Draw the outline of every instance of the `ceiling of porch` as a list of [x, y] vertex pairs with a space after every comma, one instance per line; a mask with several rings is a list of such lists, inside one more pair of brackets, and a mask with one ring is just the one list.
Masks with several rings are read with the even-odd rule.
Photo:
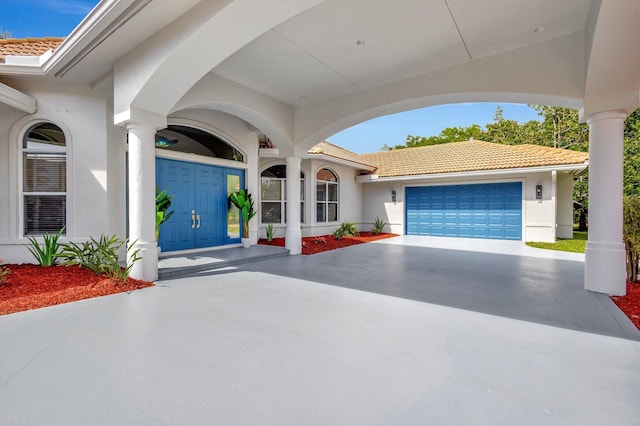
[[[215, 67], [212, 72], [291, 105], [303, 105], [392, 83], [456, 65], [559, 39], [567, 35], [585, 31], [592, 4], [592, 0], [482, 0], [355, 0], [351, 1], [329, 0], [271, 29]], [[584, 86], [584, 73], [576, 73], [577, 85]], [[558, 62], [576, 59], [558, 57]], [[575, 49], [585, 49], [584, 44], [578, 44]]]

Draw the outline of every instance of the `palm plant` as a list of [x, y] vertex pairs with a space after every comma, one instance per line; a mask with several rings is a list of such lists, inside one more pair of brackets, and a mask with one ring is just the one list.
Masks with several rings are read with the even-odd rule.
[[63, 227], [57, 234], [53, 235], [47, 234], [43, 235], [43, 243], [42, 247], [34, 237], [27, 237], [31, 245], [28, 249], [33, 255], [40, 266], [52, 266], [56, 264], [60, 254], [61, 247], [58, 242], [64, 231]]
[[256, 211], [254, 209], [254, 202], [251, 195], [247, 189], [241, 189], [236, 192], [229, 195], [229, 199], [234, 206], [240, 209], [242, 215], [243, 221], [243, 238], [249, 238], [249, 221], [256, 215]]
[[173, 196], [169, 196], [165, 190], [159, 193], [156, 187], [156, 205], [155, 230], [156, 242], [159, 238], [159, 231], [160, 225], [165, 222], [173, 215], [174, 211], [167, 212], [167, 211], [171, 204], [171, 200], [175, 197]]

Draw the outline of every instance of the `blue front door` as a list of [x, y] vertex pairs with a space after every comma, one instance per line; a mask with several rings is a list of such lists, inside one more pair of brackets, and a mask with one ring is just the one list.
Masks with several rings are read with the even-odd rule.
[[166, 190], [169, 195], [174, 197], [170, 209], [174, 211], [173, 216], [160, 227], [159, 243], [163, 251], [170, 251], [209, 247], [239, 242], [237, 236], [228, 232], [228, 198], [227, 181], [229, 176], [239, 176], [243, 185], [244, 171], [236, 169], [157, 158], [156, 165], [157, 186], [159, 191]]
[[406, 232], [410, 235], [421, 235], [518, 240], [522, 239], [522, 184], [518, 182], [503, 183], [413, 187], [406, 188]]

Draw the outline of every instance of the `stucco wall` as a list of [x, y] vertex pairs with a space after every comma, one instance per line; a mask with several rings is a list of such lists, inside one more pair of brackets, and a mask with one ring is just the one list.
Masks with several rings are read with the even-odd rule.
[[21, 159], [19, 150], [22, 138], [27, 128], [40, 121], [49, 121], [60, 127], [67, 137], [67, 213], [66, 240], [80, 241], [109, 231], [108, 221], [107, 172], [108, 167], [107, 130], [107, 100], [103, 93], [90, 91], [86, 86], [39, 80], [6, 80], [9, 85], [36, 98], [38, 108], [35, 114], [29, 115], [4, 109], [0, 121], [0, 150], [5, 167], [0, 170], [0, 179], [3, 183], [0, 188], [0, 258], [7, 262], [32, 262], [33, 258], [26, 248], [27, 240], [21, 237], [20, 192], [19, 166]]
[[[362, 217], [361, 213], [362, 203], [362, 184], [356, 182], [356, 169], [327, 161], [315, 160], [302, 160], [301, 169], [305, 176], [305, 221], [301, 225], [302, 236], [314, 236], [330, 234], [342, 222], [346, 221], [356, 223], [359, 230], [369, 230], [368, 226], [362, 227]], [[328, 168], [338, 175], [339, 181], [339, 189], [338, 194], [339, 198], [338, 217], [338, 222], [320, 223], [316, 222], [316, 190], [315, 176], [319, 169]], [[259, 173], [267, 168], [279, 164], [285, 164], [285, 158], [260, 158]], [[274, 224], [274, 237], [284, 237], [287, 224]], [[266, 225], [260, 223], [260, 237], [265, 239], [266, 235], [265, 229]], [[259, 211], [257, 217], [261, 216]], [[258, 175], [258, 184], [260, 179]]]
[[[362, 220], [368, 224], [372, 224], [377, 215], [390, 225], [385, 226], [385, 231], [401, 234], [405, 234], [405, 209], [404, 196], [405, 188], [411, 186], [480, 183], [494, 183], [512, 181], [523, 181], [523, 240], [528, 241], [555, 241], [556, 217], [555, 208], [556, 202], [554, 185], [551, 172], [528, 173], [493, 175], [487, 175], [473, 179], [465, 177], [425, 179], [412, 181], [382, 181], [363, 183], [363, 197]], [[543, 199], [538, 201], [535, 197], [536, 185], [543, 185]], [[392, 202], [392, 193], [396, 190], [396, 202]]]
[[556, 238], [573, 238], [573, 175], [566, 173], [558, 173], [556, 181], [557, 187], [557, 221]]

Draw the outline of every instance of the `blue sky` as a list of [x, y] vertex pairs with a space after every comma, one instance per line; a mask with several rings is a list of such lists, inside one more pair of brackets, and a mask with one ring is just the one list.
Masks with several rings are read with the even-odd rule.
[[[358, 124], [327, 139], [331, 142], [355, 152], [362, 153], [377, 151], [384, 145], [404, 144], [407, 135], [430, 136], [439, 134], [444, 128], [457, 126], [466, 127], [476, 123], [483, 126], [492, 121], [498, 103], [466, 103], [436, 106], [382, 117]], [[97, 0], [0, 0], [0, 28], [4, 31], [10, 31], [15, 38], [52, 36], [63, 37], [69, 35], [72, 31], [98, 2]], [[505, 118], [522, 122], [539, 118], [534, 110], [525, 105], [501, 103]]]
[[98, 2], [97, 0], [0, 0], [0, 26], [2, 30], [11, 32], [13, 37], [17, 38], [32, 37], [44, 37], [48, 36], [59, 37], [66, 37], [82, 20]]

